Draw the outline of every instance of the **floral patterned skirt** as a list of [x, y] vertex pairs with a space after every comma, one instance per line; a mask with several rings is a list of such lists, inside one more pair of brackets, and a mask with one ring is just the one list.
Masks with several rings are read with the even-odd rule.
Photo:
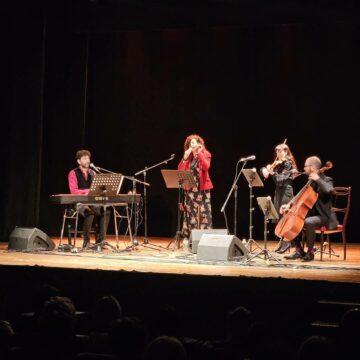
[[208, 229], [212, 228], [211, 194], [210, 190], [206, 190], [194, 191], [193, 190], [184, 191], [184, 215], [183, 222], [182, 233], [184, 237], [189, 238], [192, 229]]

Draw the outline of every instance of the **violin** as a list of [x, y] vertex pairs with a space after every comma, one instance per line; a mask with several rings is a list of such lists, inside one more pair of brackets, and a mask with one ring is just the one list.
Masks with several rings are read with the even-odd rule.
[[281, 159], [275, 159], [275, 161], [268, 167], [262, 167], [260, 170], [260, 172], [264, 179], [266, 179], [270, 176], [269, 175], [268, 173], [272, 173], [273, 172], [281, 165], [288, 160], [286, 157], [282, 157]]
[[284, 157], [280, 159], [276, 159], [270, 166], [270, 170], [271, 172], [275, 171], [276, 167], [277, 168], [286, 161], [288, 160], [286, 159], [288, 158]]

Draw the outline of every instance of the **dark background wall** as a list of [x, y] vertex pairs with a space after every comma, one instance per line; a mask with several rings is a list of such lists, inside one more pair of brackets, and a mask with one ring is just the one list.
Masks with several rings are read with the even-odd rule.
[[[93, 162], [103, 167], [129, 175], [164, 160], [175, 152], [176, 158], [165, 167], [175, 169], [182, 156], [184, 138], [191, 133], [198, 133], [205, 138], [208, 148], [213, 154], [211, 176], [215, 187], [212, 193], [214, 227], [224, 227], [224, 219], [220, 209], [231, 187], [237, 159], [254, 153], [257, 159], [247, 165], [258, 169], [273, 160], [273, 147], [287, 138], [301, 169], [306, 156], [315, 154], [334, 163], [334, 168], [327, 173], [334, 177], [336, 185], [353, 186], [353, 193], [347, 240], [354, 242], [358, 241], [355, 228], [359, 213], [359, 193], [356, 185], [357, 161], [359, 154], [357, 123], [359, 116], [360, 45], [359, 8], [351, 2], [301, 1], [286, 2], [276, 1], [222, 1], [182, 2], [101, 0], [95, 1], [58, 1], [55, 5], [46, 2], [17, 0], [6, 6], [3, 16], [4, 31], [3, 72], [2, 140], [3, 168], [0, 207], [0, 239], [5, 241], [14, 226], [37, 226], [51, 235], [59, 235], [61, 210], [49, 202], [49, 195], [68, 192], [67, 172], [76, 165], [74, 154], [80, 148], [91, 149]], [[148, 236], [172, 236], [176, 229], [177, 191], [166, 188], [159, 167], [148, 172]], [[238, 236], [248, 236], [248, 210], [249, 190], [244, 177], [238, 181]], [[263, 238], [263, 216], [255, 203], [254, 222], [254, 238]], [[255, 196], [273, 195], [274, 185], [269, 179], [263, 188], [254, 189]], [[227, 205], [229, 225], [233, 229], [233, 198]], [[306, 179], [299, 177], [293, 185], [298, 191]], [[132, 186], [125, 183], [123, 192]]]

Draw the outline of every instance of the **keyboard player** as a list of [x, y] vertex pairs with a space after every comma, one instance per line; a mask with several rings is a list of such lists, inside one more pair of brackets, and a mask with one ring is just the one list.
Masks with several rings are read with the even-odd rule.
[[[88, 194], [95, 172], [90, 167], [91, 152], [87, 150], [78, 150], [76, 154], [76, 160], [79, 166], [68, 173], [68, 181], [70, 192], [71, 194], [86, 195]], [[90, 243], [90, 231], [95, 216], [100, 217], [99, 222], [99, 231], [96, 237], [96, 244], [100, 244], [105, 240], [105, 236], [109, 222], [110, 212], [108, 209], [106, 212], [104, 222], [104, 210], [102, 206], [81, 206], [78, 210], [80, 215], [84, 217], [83, 226], [83, 248], [89, 247]]]

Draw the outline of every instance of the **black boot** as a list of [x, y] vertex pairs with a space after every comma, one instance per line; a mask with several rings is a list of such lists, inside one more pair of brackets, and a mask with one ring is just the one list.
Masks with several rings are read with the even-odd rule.
[[82, 248], [85, 249], [89, 247], [90, 241], [89, 239], [84, 239], [83, 243]]
[[286, 242], [284, 241], [283, 240], [282, 245], [280, 249], [276, 251], [277, 253], [282, 254], [286, 252], [286, 251], [290, 249], [291, 245], [290, 242]]
[[282, 239], [281, 241], [280, 239], [276, 246], [274, 250], [272, 251], [277, 252], [278, 252], [278, 249], [279, 251], [283, 243]]

